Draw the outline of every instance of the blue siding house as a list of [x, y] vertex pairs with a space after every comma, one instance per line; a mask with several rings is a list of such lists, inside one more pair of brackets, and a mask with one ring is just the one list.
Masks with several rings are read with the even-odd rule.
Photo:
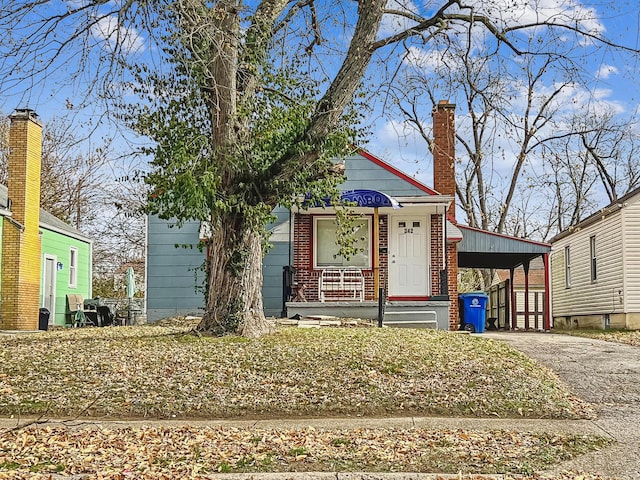
[[[453, 104], [444, 103], [434, 110], [435, 147], [434, 152], [434, 190], [363, 150], [343, 160], [346, 181], [339, 188], [363, 202], [351, 209], [360, 216], [356, 221], [358, 253], [350, 258], [340, 257], [336, 240], [335, 213], [331, 205], [291, 211], [281, 208], [274, 210], [277, 219], [269, 228], [272, 247], [263, 260], [263, 302], [266, 316], [289, 316], [330, 315], [369, 318], [376, 318], [380, 293], [385, 297], [390, 323], [412, 324], [448, 329], [457, 326], [457, 243], [462, 238], [455, 221], [455, 204]], [[197, 248], [202, 234], [198, 223], [186, 223], [179, 229], [174, 224], [150, 215], [148, 219], [147, 286], [147, 316], [149, 321], [176, 315], [202, 315], [204, 302], [202, 293], [204, 253]], [[386, 198], [388, 203], [371, 203]]]
[[[281, 207], [275, 211], [278, 220], [269, 226], [271, 247], [263, 261], [263, 299], [266, 316], [321, 314], [374, 318], [377, 314], [377, 293], [374, 289], [374, 270], [379, 268], [378, 286], [384, 287], [390, 302], [388, 308], [402, 307], [408, 310], [424, 309], [438, 312], [438, 328], [449, 328], [449, 294], [456, 291], [456, 285], [440, 286], [441, 272], [445, 270], [449, 248], [460, 238], [460, 232], [451, 221], [443, 222], [453, 198], [438, 193], [363, 150], [344, 160], [346, 180], [340, 190], [372, 190], [381, 192], [399, 201], [402, 208], [382, 207], [378, 209], [379, 241], [378, 252], [373, 251], [373, 209], [368, 207], [353, 207], [364, 219], [366, 252], [356, 267], [341, 259], [339, 264], [313, 265], [320, 244], [314, 236], [318, 229], [331, 229], [333, 216], [331, 207], [318, 207], [292, 212]], [[149, 321], [176, 315], [201, 315], [203, 311], [204, 253], [198, 248], [201, 234], [200, 223], [187, 221], [180, 229], [173, 223], [150, 215], [148, 222], [147, 285], [147, 315]], [[348, 290], [334, 292], [330, 301], [319, 299], [319, 284], [322, 271], [357, 267], [363, 279], [362, 298], [354, 298]], [[389, 252], [397, 252], [399, 247], [390, 236], [392, 232], [403, 245], [412, 238], [412, 252], [422, 258], [418, 263], [411, 255], [406, 261], [418, 266], [412, 279], [403, 274], [389, 275]], [[443, 232], [446, 227], [449, 242], [443, 242]], [[284, 271], [295, 271], [290, 278]]]

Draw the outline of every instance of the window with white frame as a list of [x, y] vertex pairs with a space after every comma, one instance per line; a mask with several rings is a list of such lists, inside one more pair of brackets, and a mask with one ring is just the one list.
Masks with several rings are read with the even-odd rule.
[[75, 247], [70, 247], [69, 256], [69, 287], [73, 288], [77, 287], [78, 269], [78, 249]]
[[596, 244], [596, 239], [595, 235], [590, 237], [590, 262], [591, 278], [591, 282], [594, 283], [597, 281], [597, 267]]
[[333, 267], [344, 267], [351, 266], [363, 268], [371, 268], [371, 223], [369, 217], [357, 219], [353, 224], [353, 230], [354, 246], [357, 250], [356, 254], [347, 259], [339, 254], [340, 247], [337, 242], [337, 225], [335, 216], [328, 216], [326, 217], [314, 217], [314, 237], [313, 241], [314, 249], [314, 268]]
[[571, 265], [570, 246], [566, 246], [565, 249], [565, 282], [566, 288], [570, 288], [571, 286]]

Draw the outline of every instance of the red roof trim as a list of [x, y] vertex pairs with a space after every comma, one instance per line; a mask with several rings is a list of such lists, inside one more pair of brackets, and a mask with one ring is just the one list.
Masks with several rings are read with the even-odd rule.
[[518, 237], [511, 236], [499, 233], [483, 230], [478, 228], [472, 227], [465, 225], [458, 224], [457, 227], [464, 230], [474, 231], [494, 236], [509, 239], [515, 240], [535, 245], [547, 247], [551, 247], [551, 244]]
[[426, 193], [430, 195], [439, 195], [441, 194], [425, 185], [414, 178], [411, 177], [377, 157], [359, 147], [356, 151], [365, 158], [396, 176], [407, 182]]

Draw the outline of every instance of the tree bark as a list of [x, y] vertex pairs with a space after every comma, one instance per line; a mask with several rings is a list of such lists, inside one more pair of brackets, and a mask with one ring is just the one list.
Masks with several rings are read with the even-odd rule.
[[251, 337], [256, 337], [269, 332], [269, 326], [263, 313], [262, 292], [262, 275], [263, 243], [261, 234], [252, 230], [238, 215], [224, 214], [218, 218], [207, 247], [207, 267], [208, 271], [207, 300], [206, 312], [196, 330], [221, 335], [230, 333]]

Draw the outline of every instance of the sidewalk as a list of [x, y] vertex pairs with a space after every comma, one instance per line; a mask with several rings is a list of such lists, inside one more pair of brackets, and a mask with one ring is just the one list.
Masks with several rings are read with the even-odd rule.
[[[482, 430], [510, 430], [555, 433], [570, 433], [582, 435], [589, 434], [604, 435], [601, 428], [594, 420], [567, 420], [495, 418], [404, 417], [382, 418], [358, 417], [340, 418], [251, 420], [116, 420], [112, 421], [84, 419], [76, 420], [55, 418], [53, 422], [68, 421], [67, 426], [100, 425], [114, 428], [125, 427], [157, 426], [176, 427], [183, 425], [198, 427], [213, 426], [242, 428], [247, 427], [289, 429], [312, 427], [318, 429], [396, 428], [449, 429]], [[35, 419], [31, 418], [15, 419], [1, 418], [0, 429], [11, 428]]]

